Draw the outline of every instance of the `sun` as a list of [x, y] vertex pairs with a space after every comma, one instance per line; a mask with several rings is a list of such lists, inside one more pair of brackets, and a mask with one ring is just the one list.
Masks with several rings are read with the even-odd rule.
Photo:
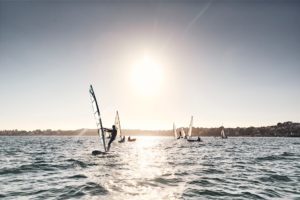
[[162, 83], [163, 77], [163, 73], [161, 65], [156, 61], [152, 58], [148, 56], [144, 56], [143, 59], [142, 59], [135, 64], [132, 69], [132, 76], [131, 78], [134, 89], [140, 94], [142, 95], [149, 96], [156, 94], [160, 89]]

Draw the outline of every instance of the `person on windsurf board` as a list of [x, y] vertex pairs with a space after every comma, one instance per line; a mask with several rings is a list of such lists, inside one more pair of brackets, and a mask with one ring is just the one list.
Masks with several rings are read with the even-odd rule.
[[107, 151], [109, 151], [111, 144], [116, 138], [117, 134], [117, 130], [115, 125], [112, 125], [112, 129], [104, 128], [102, 129], [105, 131], [111, 133], [109, 143], [108, 141], [108, 146]]
[[136, 138], [131, 138], [129, 135], [128, 140], [128, 142], [132, 142], [136, 141]]

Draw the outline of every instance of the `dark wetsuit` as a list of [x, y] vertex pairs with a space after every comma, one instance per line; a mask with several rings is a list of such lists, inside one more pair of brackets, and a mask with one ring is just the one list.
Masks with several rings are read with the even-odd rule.
[[115, 140], [115, 139], [117, 135], [117, 130], [115, 129], [106, 129], [106, 131], [111, 133], [111, 135], [110, 139], [108, 143], [108, 151], [110, 148], [111, 143]]

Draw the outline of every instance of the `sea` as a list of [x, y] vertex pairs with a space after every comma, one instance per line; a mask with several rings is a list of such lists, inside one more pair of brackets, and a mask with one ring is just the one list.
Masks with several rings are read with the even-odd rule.
[[38, 136], [1, 136], [0, 141], [0, 199], [95, 199], [137, 200], [180, 199], [275, 199], [300, 199], [300, 138], [264, 137], [232, 137], [225, 139], [210, 137], [203, 137], [203, 142], [196, 142], [190, 143], [183, 139], [177, 140], [171, 137], [159, 137], [143, 136], [137, 137], [136, 142], [128, 142], [122, 143], [114, 142], [108, 154], [94, 156], [90, 153], [94, 150], [103, 150], [98, 137]]

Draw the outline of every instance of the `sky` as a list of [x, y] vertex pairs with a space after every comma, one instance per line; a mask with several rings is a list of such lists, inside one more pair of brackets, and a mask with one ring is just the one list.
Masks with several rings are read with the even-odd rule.
[[194, 118], [194, 127], [236, 127], [272, 125], [284, 121], [300, 122], [300, 1], [265, 0], [183, 1], [136, 0], [126, 1], [109, 0], [103, 1], [0, 1], [0, 129], [75, 129], [96, 127], [88, 91], [89, 85], [93, 85], [98, 101], [104, 126], [109, 127], [114, 123], [115, 114], [118, 109], [122, 128], [134, 129], [172, 129], [174, 121], [177, 127], [188, 126], [192, 114]]

